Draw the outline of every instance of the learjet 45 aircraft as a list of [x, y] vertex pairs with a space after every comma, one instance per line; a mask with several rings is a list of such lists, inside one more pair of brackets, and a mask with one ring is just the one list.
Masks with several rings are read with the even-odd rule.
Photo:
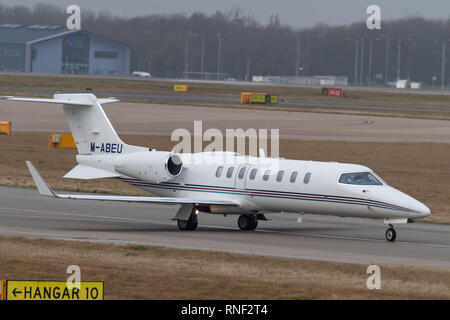
[[169, 204], [181, 206], [174, 217], [180, 230], [195, 230], [198, 224], [197, 213], [224, 214], [239, 214], [238, 225], [241, 230], [255, 230], [259, 220], [266, 220], [265, 213], [289, 212], [298, 214], [298, 223], [304, 214], [367, 218], [383, 220], [387, 228], [385, 235], [388, 241], [394, 241], [397, 236], [393, 224], [410, 222], [430, 215], [429, 207], [390, 186], [368, 167], [354, 164], [280, 159], [271, 159], [277, 162], [276, 173], [258, 163], [258, 159], [233, 153], [213, 152], [208, 155], [228, 155], [234, 160], [229, 163], [195, 163], [191, 154], [162, 151], [126, 144], [120, 139], [100, 105], [118, 101], [114, 98], [100, 99], [91, 93], [55, 94], [52, 99], [4, 97], [9, 100], [61, 104], [63, 108], [79, 153], [76, 157], [78, 164], [64, 178], [85, 179], [116, 178], [150, 192], [158, 197], [147, 197], [104, 195], [58, 194], [51, 189], [30, 161], [26, 163], [41, 195], [64, 199], [75, 199]]

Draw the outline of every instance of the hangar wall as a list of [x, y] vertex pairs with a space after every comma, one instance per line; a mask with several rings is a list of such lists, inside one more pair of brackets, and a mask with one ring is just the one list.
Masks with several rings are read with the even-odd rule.
[[0, 71], [7, 72], [24, 72], [24, 45], [22, 44], [4, 43], [0, 43]]
[[1, 24], [0, 29], [0, 72], [31, 72], [53, 74], [87, 74], [110, 75], [130, 75], [131, 48], [119, 42], [82, 30], [69, 30], [65, 27], [53, 26], [10, 24]]
[[102, 38], [91, 35], [90, 44], [89, 74], [128, 74], [127, 70], [125, 70], [125, 52], [127, 49]]
[[53, 73], [57, 74], [61, 73], [62, 49], [62, 37], [56, 38], [41, 42], [32, 45], [31, 54], [31, 72], [44, 73]]

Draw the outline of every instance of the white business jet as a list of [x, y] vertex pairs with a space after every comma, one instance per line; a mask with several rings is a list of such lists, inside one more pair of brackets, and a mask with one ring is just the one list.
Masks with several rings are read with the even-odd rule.
[[55, 94], [53, 99], [4, 97], [9, 100], [62, 104], [79, 153], [76, 157], [78, 165], [63, 177], [67, 178], [82, 179], [116, 178], [150, 192], [159, 197], [146, 197], [103, 195], [57, 194], [47, 184], [30, 161], [26, 162], [39, 192], [43, 195], [63, 199], [72, 199], [153, 203], [181, 205], [174, 218], [180, 230], [195, 230], [198, 224], [197, 216], [199, 212], [214, 214], [239, 214], [238, 225], [241, 230], [255, 230], [259, 220], [267, 220], [263, 214], [282, 212], [297, 213], [299, 223], [303, 214], [309, 214], [378, 219], [383, 220], [387, 228], [385, 235], [388, 241], [394, 241], [397, 236], [393, 224], [412, 222], [417, 218], [422, 218], [430, 215], [429, 207], [390, 186], [368, 167], [354, 164], [280, 159], [271, 159], [278, 162], [276, 171], [267, 168], [267, 163], [260, 165], [257, 158], [231, 153], [209, 153], [213, 156], [225, 154], [234, 160], [223, 163], [206, 162], [201, 164], [195, 163], [191, 154], [178, 154], [168, 151], [160, 151], [126, 144], [119, 137], [102, 109], [101, 104], [116, 102], [114, 98], [98, 99], [94, 94]]

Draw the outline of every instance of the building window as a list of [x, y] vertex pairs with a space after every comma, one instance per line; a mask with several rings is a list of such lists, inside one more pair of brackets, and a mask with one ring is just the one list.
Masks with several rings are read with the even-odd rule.
[[2, 52], [4, 56], [20, 56], [20, 49], [4, 49], [3, 52]]
[[95, 51], [94, 53], [94, 57], [97, 58], [114, 59], [118, 58], [118, 52], [102, 51]]
[[61, 72], [64, 74], [89, 74], [89, 37], [82, 34], [80, 35], [69, 35], [63, 38], [63, 42], [61, 66]]

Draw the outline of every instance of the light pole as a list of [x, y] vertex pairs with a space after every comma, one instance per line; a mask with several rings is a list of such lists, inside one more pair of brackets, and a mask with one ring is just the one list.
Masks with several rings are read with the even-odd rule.
[[[148, 55], [150, 55], [148, 63], [149, 68], [148, 69], [148, 70], [151, 75], [152, 64], [151, 57], [152, 59], [151, 53]], [[146, 30], [145, 33], [147, 35], [150, 37], [152, 36], [151, 30]]]
[[446, 45], [448, 40], [444, 41], [443, 42], [442, 47], [441, 66], [441, 91], [443, 91], [445, 86], [445, 73], [446, 55]]
[[202, 41], [201, 50], [201, 77], [204, 78], [204, 71], [205, 47], [205, 37], [202, 33], [200, 36]]
[[369, 73], [368, 86], [371, 87], [372, 73], [372, 62], [373, 44], [373, 39], [370, 40], [369, 57]]
[[[448, 41], [449, 43], [450, 39], [448, 39], [442, 42], [441, 62], [441, 91], [443, 91], [445, 87], [445, 77], [446, 59], [446, 51], [447, 43]], [[435, 42], [438, 42], [438, 40], [435, 40]]]
[[360, 86], [362, 86], [363, 82], [363, 76], [364, 58], [364, 38], [361, 38], [361, 50], [360, 67]]
[[[369, 58], [369, 73], [368, 86], [371, 87], [372, 81], [372, 75], [373, 57], [373, 39], [370, 40]], [[380, 38], [376, 38], [377, 41], [381, 39]]]
[[354, 86], [357, 86], [357, 78], [358, 64], [358, 60], [359, 44], [357, 39], [352, 39], [354, 38], [347, 37], [346, 40], [349, 41], [354, 41], [355, 43], [355, 56], [354, 73]]
[[404, 41], [408, 41], [412, 39], [408, 38], [406, 39], [399, 39], [398, 42], [398, 49], [397, 66], [397, 80], [400, 80], [400, 72], [401, 54], [401, 43]]
[[307, 43], [307, 66], [306, 64], [307, 70], [307, 76], [311, 75], [310, 74], [310, 68], [311, 64], [310, 57], [311, 37], [321, 37], [325, 35], [321, 33], [317, 33], [319, 34], [314, 34], [312, 35], [308, 34]]
[[188, 59], [189, 41], [189, 37], [191, 36], [192, 32], [190, 31], [188, 31], [185, 38], [185, 59], [184, 76], [186, 78], [188, 78]]
[[217, 79], [218, 81], [220, 76], [221, 62], [221, 58], [222, 36], [220, 33], [216, 36], [218, 36], [218, 52], [217, 69]]
[[388, 72], [389, 54], [389, 46], [390, 42], [389, 35], [386, 35], [386, 49], [385, 66], [385, 74], [384, 78], [386, 86], [388, 83]]
[[201, 34], [188, 31], [185, 41], [185, 73], [186, 77], [188, 75], [189, 67], [189, 61], [188, 63], [189, 57], [189, 37], [194, 35], [197, 36], [201, 37], [202, 42], [201, 49], [201, 74], [203, 78], [204, 66], [204, 57], [205, 43], [205, 39], [204, 35]]
[[246, 81], [250, 81], [250, 64], [251, 60], [249, 59], [247, 59], [246, 64], [246, 72], [245, 79]]
[[300, 61], [301, 43], [301, 39], [299, 35], [296, 36], [297, 44], [297, 55], [296, 59], [295, 76], [298, 77], [299, 75]]

